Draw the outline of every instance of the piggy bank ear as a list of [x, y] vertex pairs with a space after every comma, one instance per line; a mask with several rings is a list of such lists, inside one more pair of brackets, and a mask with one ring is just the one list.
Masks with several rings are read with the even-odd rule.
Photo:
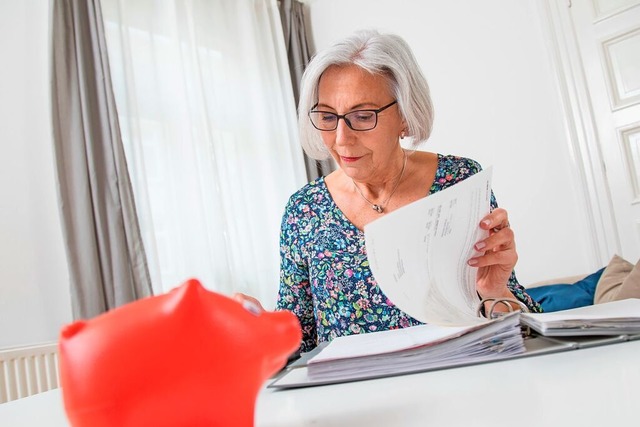
[[61, 329], [60, 336], [62, 340], [67, 339], [72, 337], [78, 333], [83, 329], [84, 329], [86, 325], [86, 321], [80, 320], [65, 326]]

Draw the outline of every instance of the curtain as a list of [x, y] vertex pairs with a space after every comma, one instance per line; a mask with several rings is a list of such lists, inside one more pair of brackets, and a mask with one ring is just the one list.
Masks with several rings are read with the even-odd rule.
[[[301, 80], [306, 66], [311, 58], [304, 13], [304, 4], [296, 0], [281, 0], [279, 3], [280, 14], [285, 41], [290, 72], [294, 94], [295, 102], [297, 104], [299, 100], [299, 92]], [[326, 175], [336, 168], [334, 164], [331, 160], [318, 161], [309, 157], [304, 154], [307, 180], [311, 181], [320, 176]]]
[[107, 41], [120, 120], [152, 276], [156, 292], [165, 292], [191, 277], [198, 278], [208, 289], [224, 293], [243, 292], [259, 298], [268, 309], [274, 305], [279, 281], [279, 232], [282, 215], [287, 198], [305, 183], [304, 163], [298, 142], [295, 107], [276, 0], [161, 0], [103, 0]]
[[128, 302], [151, 295], [152, 290], [122, 143], [112, 89], [99, 2], [83, 0], [54, 0], [52, 4], [52, 111], [54, 135], [54, 147], [63, 230], [69, 267], [74, 318], [89, 318]]

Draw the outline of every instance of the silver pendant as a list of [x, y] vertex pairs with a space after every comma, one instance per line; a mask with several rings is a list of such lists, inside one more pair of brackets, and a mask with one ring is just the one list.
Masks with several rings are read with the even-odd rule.
[[381, 214], [382, 212], [383, 214], [383, 207], [379, 205], [375, 204], [373, 204], [371, 208]]

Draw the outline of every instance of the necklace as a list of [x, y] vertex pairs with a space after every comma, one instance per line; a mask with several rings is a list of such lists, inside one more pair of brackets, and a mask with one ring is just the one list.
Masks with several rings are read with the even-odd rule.
[[384, 212], [384, 208], [391, 198], [397, 189], [403, 177], [406, 168], [407, 158], [406, 152], [403, 150], [404, 157], [403, 166], [399, 178], [388, 197], [380, 204], [376, 204], [367, 199], [364, 195], [359, 187], [355, 183], [352, 178], [354, 186], [360, 195], [366, 202], [370, 204], [372, 209], [381, 214]]

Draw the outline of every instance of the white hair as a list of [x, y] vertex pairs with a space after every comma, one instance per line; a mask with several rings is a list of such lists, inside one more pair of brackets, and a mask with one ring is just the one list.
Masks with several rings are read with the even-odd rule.
[[412, 138], [413, 147], [427, 140], [431, 133], [433, 122], [433, 109], [428, 84], [408, 44], [399, 36], [391, 34], [381, 34], [374, 30], [361, 30], [315, 55], [306, 68], [302, 78], [300, 96], [298, 107], [298, 122], [302, 147], [309, 157], [318, 160], [328, 159], [330, 155], [321, 138], [320, 131], [314, 128], [309, 119], [308, 112], [318, 103], [318, 86], [320, 78], [327, 68], [332, 66], [355, 65], [373, 74], [378, 74], [386, 77], [389, 83], [389, 88], [397, 101], [399, 110], [407, 125], [407, 136]]

